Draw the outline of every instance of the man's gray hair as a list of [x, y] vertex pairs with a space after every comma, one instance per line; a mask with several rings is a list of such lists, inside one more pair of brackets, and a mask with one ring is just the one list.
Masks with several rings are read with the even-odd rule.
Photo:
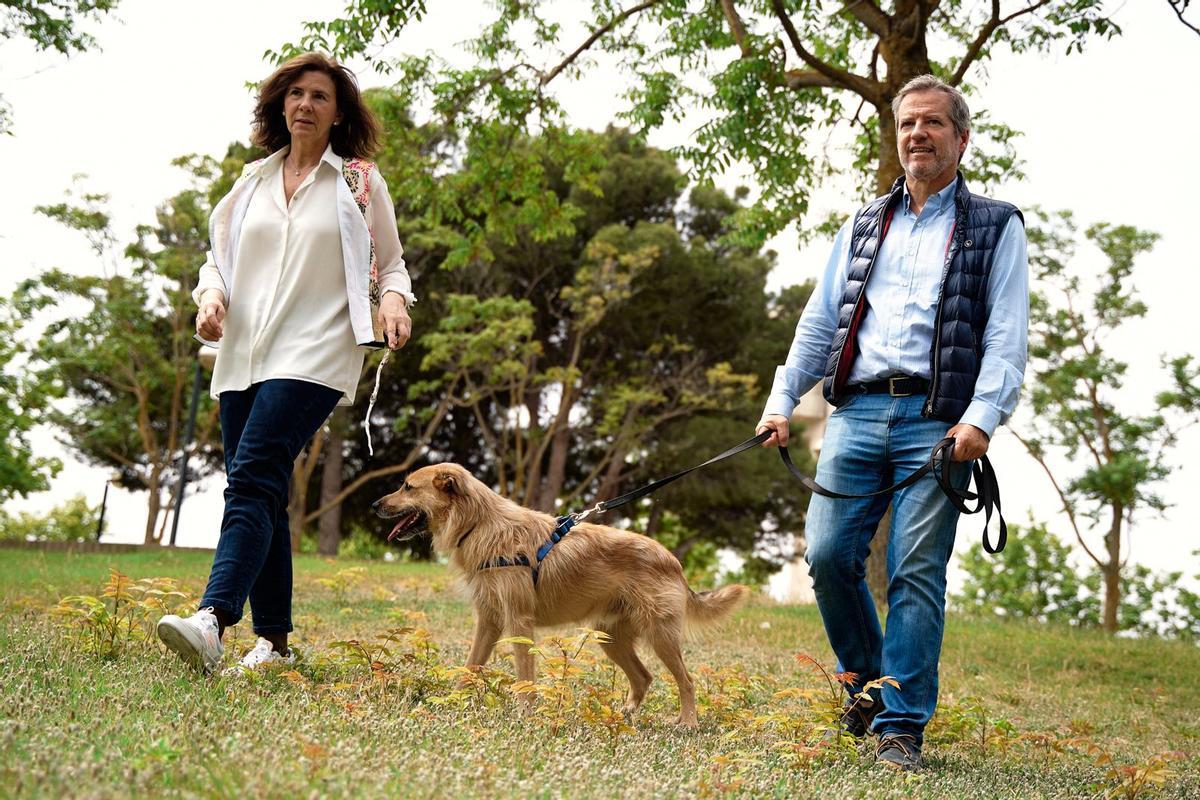
[[957, 89], [947, 84], [932, 74], [925, 74], [913, 78], [904, 85], [891, 101], [893, 116], [898, 118], [900, 105], [905, 96], [914, 92], [933, 90], [941, 91], [950, 96], [950, 116], [958, 135], [971, 130], [970, 113], [964, 95]]

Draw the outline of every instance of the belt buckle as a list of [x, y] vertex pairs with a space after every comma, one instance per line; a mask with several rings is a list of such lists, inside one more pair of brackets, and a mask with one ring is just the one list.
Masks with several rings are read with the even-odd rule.
[[888, 392], [891, 397], [903, 397], [912, 396], [913, 392], [910, 391], [901, 393], [896, 390], [896, 382], [902, 380], [906, 380], [907, 376], [893, 376], [888, 378]]

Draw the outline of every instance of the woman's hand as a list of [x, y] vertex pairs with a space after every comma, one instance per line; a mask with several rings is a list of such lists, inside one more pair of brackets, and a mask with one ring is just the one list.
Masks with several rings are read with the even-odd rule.
[[404, 296], [396, 292], [386, 292], [381, 299], [378, 313], [379, 323], [383, 330], [389, 349], [394, 351], [403, 347], [411, 336], [412, 322], [406, 307], [407, 303]]
[[210, 289], [202, 295], [198, 313], [196, 319], [196, 331], [201, 338], [207, 341], [215, 342], [220, 340], [223, 334], [223, 322], [226, 312], [224, 295], [220, 290]]

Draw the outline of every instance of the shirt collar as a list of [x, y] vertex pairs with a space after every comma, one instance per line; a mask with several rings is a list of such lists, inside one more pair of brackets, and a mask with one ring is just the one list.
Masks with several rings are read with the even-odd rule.
[[[290, 150], [290, 145], [274, 152], [260, 163], [257, 170], [260, 177], [266, 176], [279, 169]], [[318, 166], [322, 163], [328, 164], [340, 174], [343, 168], [343, 159], [334, 152], [331, 144], [327, 144]]]
[[[952, 204], [958, 183], [957, 175], [947, 186], [930, 197], [927, 201], [923, 209], [930, 209], [931, 213], [937, 213], [949, 204]], [[911, 213], [910, 202], [910, 194], [906, 181], [903, 186], [903, 202], [905, 211]]]

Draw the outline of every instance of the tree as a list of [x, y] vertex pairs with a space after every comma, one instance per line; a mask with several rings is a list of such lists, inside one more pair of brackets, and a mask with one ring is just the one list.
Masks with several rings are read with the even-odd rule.
[[[79, 205], [68, 202], [39, 208], [39, 212], [88, 237], [97, 260], [79, 275], [56, 268], [21, 284], [15, 296], [22, 313], [55, 312], [31, 350], [30, 364], [40, 386], [59, 400], [45, 419], [60, 431], [60, 442], [86, 462], [115, 469], [119, 486], [150, 493], [144, 539], [147, 544], [160, 542], [173, 501], [170, 490], [181, 449], [181, 425], [194, 368], [193, 307], [189, 294], [206, 247], [209, 207], [201, 190], [193, 187], [159, 207], [156, 226], [139, 226], [136, 240], [123, 251], [130, 266], [118, 262], [104, 195], [84, 194]], [[196, 434], [196, 449], [201, 458], [192, 467], [200, 478], [219, 461], [220, 451], [212, 446], [216, 425], [216, 406], [203, 397]], [[211, 180], [215, 166], [203, 159], [179, 161], [193, 171], [198, 181]], [[95, 275], [98, 264], [106, 274]]]
[[[1032, 524], [1015, 530], [1007, 548], [993, 558], [976, 549], [968, 550], [960, 560], [967, 577], [960, 592], [952, 598], [957, 607], [968, 612], [993, 613], [1007, 618], [1059, 623], [1083, 627], [1096, 627], [1101, 624], [1103, 600], [1103, 573], [1093, 565], [1081, 573], [1072, 564], [1072, 548], [1048, 530], [1045, 524]], [[1118, 630], [1193, 641], [1200, 637], [1200, 595], [1182, 585], [1182, 571], [1156, 573], [1138, 563], [1128, 573], [1129, 592], [1123, 597], [1118, 616]]]
[[[396, 194], [397, 210], [410, 269], [422, 298], [414, 310], [418, 336], [396, 356], [384, 376], [376, 417], [394, 422], [376, 437], [376, 456], [368, 462], [361, 436], [348, 437], [344, 469], [358, 476], [306, 516], [309, 520], [360, 491], [381, 494], [391, 490], [391, 475], [428, 462], [453, 457], [503, 493], [536, 509], [576, 508], [617, 493], [660, 472], [692, 463], [712, 447], [742, 438], [757, 408], [756, 386], [771, 373], [758, 354], [793, 323], [770, 313], [764, 288], [771, 258], [751, 249], [720, 242], [738, 202], [708, 188], [684, 195], [684, 180], [669, 155], [646, 147], [625, 131], [558, 133], [514, 140], [513, 147], [541, 164], [541, 177], [529, 192], [551, 192], [559, 206], [572, 208], [569, 232], [546, 236], [535, 221], [495, 231], [488, 216], [458, 222], [491, 231], [484, 241], [492, 260], [436, 269], [459, 240], [453, 231], [427, 227], [410, 196]], [[709, 491], [685, 496], [688, 525], [695, 524], [680, 547], [692, 546], [697, 532], [713, 540], [750, 550], [759, 536], [764, 515], [783, 533], [800, 531], [795, 510], [803, 495], [785, 485], [772, 494], [767, 453], [759, 470], [735, 470], [710, 478]], [[594, 149], [605, 166], [587, 183], [567, 170], [562, 143]], [[387, 146], [378, 159], [390, 185], [421, 153]], [[365, 503], [350, 505], [343, 519], [366, 528]], [[798, 313], [808, 292], [788, 293], [787, 313]], [[664, 495], [661, 507], [676, 509], [685, 505]], [[719, 532], [707, 513], [721, 509]]]
[[[575, 210], [572, 197], [557, 199], [536, 190], [541, 165], [512, 141], [529, 128], [550, 131], [563, 124], [563, 106], [554, 91], [591, 68], [601, 53], [629, 77], [622, 118], [641, 137], [672, 122], [690, 125], [689, 137], [670, 150], [699, 184], [743, 167], [756, 177], [754, 201], [737, 210], [725, 236], [751, 248], [795, 221], [806, 234], [834, 231], [845, 216], [835, 215], [814, 225], [805, 220], [811, 187], [838, 174], [852, 174], [863, 198], [881, 194], [900, 173], [891, 100], [905, 81], [930, 72], [967, 91], [996, 51], [1046, 52], [1059, 45], [1069, 52], [1081, 50], [1092, 36], [1110, 37], [1120, 32], [1100, 0], [994, 0], [989, 4], [959, 0], [897, 0], [886, 7], [872, 0], [831, 4], [820, 0], [629, 0], [595, 0], [583, 18], [553, 18], [561, 3], [502, 1], [466, 46], [476, 62], [462, 70], [432, 55], [388, 57], [386, 44], [426, 14], [426, 0], [352, 0], [337, 21], [308, 23], [301, 39], [269, 54], [280, 60], [303, 50], [322, 49], [344, 58], [359, 57], [394, 76], [407, 108], [427, 110], [432, 121], [446, 130], [445, 145], [430, 154], [432, 161], [461, 171], [456, 181], [411, 180], [402, 186], [432, 229], [486, 217], [488, 229], [477, 224], [456, 227], [443, 261], [448, 267], [493, 260], [488, 237], [508, 237], [523, 220], [535, 235], [558, 236]], [[1020, 174], [1013, 143], [1018, 132], [975, 111], [973, 147], [962, 169], [982, 188]], [[564, 148], [567, 170], [586, 183], [600, 169], [589, 147]], [[831, 156], [832, 141], [848, 143], [849, 158]], [[873, 553], [887, 552], [887, 530], [876, 536]]]
[[967, 576], [962, 588], [955, 598], [956, 605], [965, 610], [998, 613], [1010, 618], [1060, 622], [1072, 625], [1095, 626], [1100, 622], [1100, 605], [1094, 597], [1100, 581], [1091, 581], [1078, 575], [1070, 562], [1071, 548], [1048, 530], [1045, 524], [1033, 524], [1023, 527], [1013, 526], [1008, 544], [1002, 553], [990, 557], [974, 547], [962, 555], [961, 564]]
[[59, 459], [38, 457], [33, 451], [29, 438], [30, 431], [38, 422], [45, 408], [46, 399], [44, 389], [36, 380], [31, 380], [25, 369], [26, 347], [20, 337], [23, 326], [10, 301], [0, 297], [0, 505], [17, 495], [26, 496], [31, 492], [43, 491], [49, 487], [49, 480], [62, 468]]
[[[694, 180], [707, 180], [739, 164], [754, 173], [759, 191], [756, 201], [739, 213], [737, 230], [758, 240], [805, 216], [810, 188], [838, 171], [857, 174], [864, 197], [882, 193], [900, 173], [890, 101], [902, 85], [917, 74], [934, 73], [965, 89], [997, 50], [1044, 52], [1061, 45], [1068, 52], [1080, 50], [1092, 36], [1110, 37], [1120, 32], [1100, 0], [1029, 0], [977, 3], [955, 0], [899, 0], [885, 7], [872, 0], [832, 4], [818, 0], [716, 0], [645, 0], [621, 4], [613, 0], [597, 0], [582, 18], [553, 17], [559, 6], [544, 2], [501, 2], [466, 47], [477, 62], [464, 70], [428, 55], [387, 57], [385, 44], [425, 15], [425, 1], [353, 0], [338, 21], [308, 23], [302, 39], [271, 54], [280, 59], [306, 49], [323, 49], [342, 57], [362, 57], [396, 77], [412, 108], [422, 109], [478, 146], [482, 154], [473, 170], [494, 179], [484, 198], [474, 199], [465, 191], [480, 185], [471, 180], [428, 208], [431, 219], [445, 219], [469, 203], [511, 201], [514, 213], [537, 198], [524, 192], [524, 178], [532, 165], [507, 151], [508, 130], [556, 124], [563, 112], [555, 87], [585, 73], [601, 52], [629, 76], [624, 117], [640, 135], [677, 120], [692, 124], [695, 132], [673, 152], [688, 165]], [[977, 115], [976, 131], [1001, 149], [991, 154], [976, 148], [967, 167], [968, 175], [987, 184], [1013, 173], [1012, 129]], [[848, 163], [832, 160], [828, 146], [833, 135], [851, 138]]]
[[[97, 47], [95, 39], [80, 29], [81, 22], [98, 20], [115, 9], [120, 0], [5, 0], [0, 6], [0, 42], [20, 37], [29, 40], [38, 51], [54, 50], [65, 56]], [[8, 133], [11, 123], [10, 108], [0, 94], [0, 133]]]
[[[1031, 298], [1030, 397], [1032, 412], [1014, 433], [1052, 482], [1078, 543], [1104, 575], [1103, 628], [1110, 633], [1118, 630], [1123, 596], [1124, 544], [1141, 510], [1163, 513], [1168, 505], [1155, 486], [1170, 473], [1168, 455], [1181, 430], [1200, 419], [1200, 367], [1189, 354], [1162, 360], [1170, 386], [1156, 395], [1149, 413], [1137, 413], [1118, 407], [1129, 364], [1116, 358], [1106, 349], [1123, 324], [1146, 315], [1146, 305], [1137, 298], [1131, 279], [1136, 258], [1151, 249], [1158, 236], [1129, 226], [1098, 223], [1086, 229], [1085, 236], [1109, 262], [1106, 270], [1092, 280], [1083, 280], [1068, 267], [1074, 257], [1077, 226], [1069, 211], [1050, 215], [1036, 213], [1039, 224], [1029, 228], [1031, 264], [1043, 289]], [[1093, 547], [1087, 534], [1098, 534], [1101, 547]], [[1066, 460], [1054, 460], [1054, 454], [1065, 454]]]

